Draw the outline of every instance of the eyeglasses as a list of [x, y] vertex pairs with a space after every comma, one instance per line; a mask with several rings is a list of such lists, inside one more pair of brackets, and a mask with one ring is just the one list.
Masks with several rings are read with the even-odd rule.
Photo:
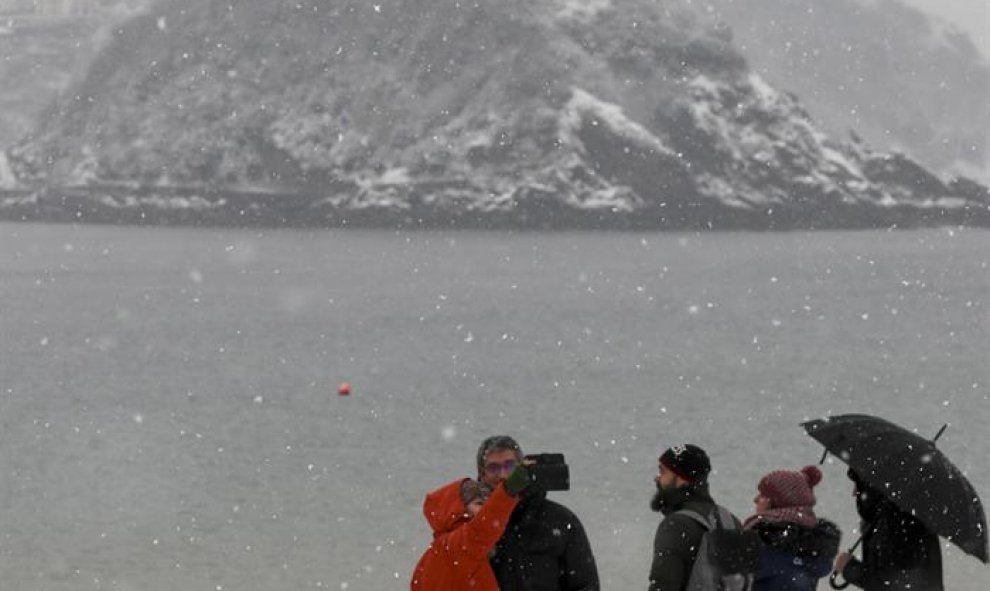
[[500, 463], [496, 462], [491, 462], [485, 465], [485, 471], [489, 474], [496, 475], [505, 472], [511, 472], [515, 469], [517, 462], [511, 459]]

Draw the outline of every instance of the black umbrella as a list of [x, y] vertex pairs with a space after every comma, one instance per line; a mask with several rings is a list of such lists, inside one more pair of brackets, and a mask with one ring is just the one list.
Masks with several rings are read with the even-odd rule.
[[808, 434], [822, 444], [826, 450], [842, 460], [867, 484], [884, 494], [902, 510], [912, 514], [935, 533], [949, 540], [967, 553], [988, 563], [987, 524], [982, 504], [973, 487], [959, 469], [934, 445], [944, 428], [930, 441], [893, 423], [870, 415], [846, 414], [802, 423]]

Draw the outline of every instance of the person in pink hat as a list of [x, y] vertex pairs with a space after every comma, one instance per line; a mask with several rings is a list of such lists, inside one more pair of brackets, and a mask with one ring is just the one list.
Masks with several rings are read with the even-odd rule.
[[838, 551], [841, 533], [835, 524], [816, 515], [814, 508], [816, 501], [814, 487], [822, 480], [822, 472], [815, 466], [807, 466], [799, 471], [775, 470], [765, 475], [758, 483], [754, 514], [745, 520], [743, 528], [756, 532], [762, 544], [753, 591], [814, 591], [820, 578], [827, 576], [832, 571], [832, 562]]

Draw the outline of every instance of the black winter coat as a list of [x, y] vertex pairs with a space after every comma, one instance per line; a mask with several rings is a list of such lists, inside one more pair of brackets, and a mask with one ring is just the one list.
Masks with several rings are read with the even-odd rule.
[[842, 573], [845, 580], [867, 591], [943, 591], [941, 550], [938, 537], [910, 514], [900, 511], [895, 505], [880, 494], [862, 487], [857, 496], [857, 508], [863, 520], [863, 561], [852, 559]]
[[581, 523], [574, 513], [562, 505], [545, 498], [545, 493], [536, 492], [527, 494], [514, 511], [503, 536], [495, 547], [490, 560], [500, 591], [599, 591], [600, 587], [596, 563], [587, 537]]
[[813, 528], [794, 523], [778, 521], [759, 521], [753, 528], [758, 535], [762, 544], [753, 591], [813, 591], [817, 588], [818, 580], [831, 572], [833, 561], [838, 552], [841, 534], [837, 526], [821, 518]]
[[682, 510], [690, 510], [702, 515], [708, 515], [716, 505], [711, 498], [706, 484], [696, 484], [685, 487], [661, 491], [654, 501], [654, 509], [663, 513], [665, 517], [659, 524], [655, 534], [653, 555], [649, 579], [649, 591], [683, 591], [688, 581], [705, 528], [689, 516], [676, 513]]

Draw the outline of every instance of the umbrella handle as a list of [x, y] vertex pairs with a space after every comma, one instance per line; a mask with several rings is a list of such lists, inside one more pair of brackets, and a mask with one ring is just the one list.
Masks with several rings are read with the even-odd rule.
[[829, 579], [829, 584], [831, 588], [837, 590], [841, 590], [846, 588], [850, 585], [850, 581], [837, 582], [839, 577], [841, 576], [841, 573], [833, 572]]
[[[832, 589], [839, 590], [847, 588], [850, 584], [849, 580], [844, 580], [838, 583], [838, 579], [841, 575], [845, 579], [841, 572], [833, 572], [829, 579], [829, 584]], [[857, 540], [852, 547], [849, 548], [848, 553], [852, 554], [863, 541], [863, 536], [861, 535]]]

